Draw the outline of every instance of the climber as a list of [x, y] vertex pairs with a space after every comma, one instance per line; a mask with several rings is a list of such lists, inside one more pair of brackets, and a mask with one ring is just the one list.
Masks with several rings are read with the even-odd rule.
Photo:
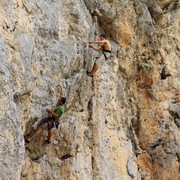
[[[87, 75], [93, 77], [98, 69], [99, 64], [101, 64], [104, 59], [106, 60], [111, 59], [112, 56], [111, 51], [111, 46], [110, 42], [106, 39], [106, 35], [105, 34], [101, 34], [100, 37], [100, 41], [92, 41], [88, 43], [90, 44], [89, 47], [97, 51], [103, 50], [102, 51], [103, 55], [96, 60], [91, 71], [92, 72], [87, 71]], [[91, 45], [92, 44], [97, 44], [101, 46], [97, 48]]]
[[42, 119], [38, 125], [37, 129], [38, 129], [35, 133], [26, 139], [24, 140], [28, 143], [30, 142], [37, 136], [41, 133], [44, 131], [42, 130], [48, 129], [48, 136], [46, 142], [49, 143], [50, 143], [51, 135], [51, 129], [55, 127], [58, 129], [59, 121], [59, 119], [65, 111], [66, 107], [65, 102], [66, 104], [66, 99], [63, 95], [63, 91], [61, 83], [60, 84], [60, 97], [57, 102], [55, 108], [54, 106], [53, 110], [49, 109], [45, 110], [49, 113], [49, 116]]

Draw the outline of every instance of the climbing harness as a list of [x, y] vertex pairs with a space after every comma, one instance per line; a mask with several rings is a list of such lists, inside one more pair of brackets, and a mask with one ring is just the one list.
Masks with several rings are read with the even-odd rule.
[[[102, 50], [102, 52], [106, 60], [110, 58], [110, 60], [112, 56], [111, 52], [112, 54], [111, 50]], [[111, 54], [110, 55], [108, 58], [107, 54]]]
[[53, 128], [54, 126], [57, 130], [59, 126], [59, 122], [58, 121], [54, 121], [53, 124]]

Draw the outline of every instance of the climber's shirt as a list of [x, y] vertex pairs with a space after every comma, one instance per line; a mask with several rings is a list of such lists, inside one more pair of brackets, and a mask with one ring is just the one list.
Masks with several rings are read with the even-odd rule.
[[58, 128], [59, 124], [59, 120], [58, 122], [59, 119], [65, 111], [66, 107], [66, 105], [64, 104], [62, 105], [58, 105], [54, 107], [53, 112], [57, 114], [58, 115], [57, 117], [49, 116], [42, 119], [38, 125], [37, 129], [38, 128], [47, 129], [49, 130], [53, 128], [54, 127]]
[[59, 105], [55, 106], [55, 108], [53, 110], [54, 113], [58, 114], [58, 116], [53, 118], [56, 120], [58, 120], [62, 115], [65, 111], [65, 104], [62, 105]]

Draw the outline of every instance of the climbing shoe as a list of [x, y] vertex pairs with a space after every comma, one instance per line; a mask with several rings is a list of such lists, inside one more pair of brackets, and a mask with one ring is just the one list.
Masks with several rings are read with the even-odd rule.
[[52, 142], [48, 139], [46, 139], [46, 143], [49, 144]]
[[93, 74], [91, 72], [87, 71], [87, 75], [91, 77], [93, 77]]
[[29, 143], [32, 142], [27, 139], [25, 139], [26, 144], [27, 143]]

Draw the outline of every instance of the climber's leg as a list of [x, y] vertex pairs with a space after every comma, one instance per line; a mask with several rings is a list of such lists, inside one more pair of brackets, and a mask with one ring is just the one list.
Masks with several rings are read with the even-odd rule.
[[91, 71], [92, 72], [88, 72], [87, 70], [87, 75], [93, 77], [98, 69], [98, 66], [95, 62], [93, 66], [93, 67]]
[[25, 140], [27, 143], [31, 142], [34, 138], [40, 134], [43, 130], [48, 128], [49, 126], [48, 127], [48, 122], [51, 121], [50, 117], [45, 117], [47, 118], [43, 118], [38, 125], [37, 129], [38, 129], [35, 133], [26, 139]]
[[97, 58], [97, 59], [94, 64], [92, 69], [91, 72], [88, 72], [87, 70], [87, 75], [93, 77], [97, 71], [99, 67], [99, 65], [101, 65], [104, 61], [105, 59], [103, 54], [101, 57]]
[[98, 66], [95, 62], [93, 66], [93, 67], [91, 71], [92, 72], [88, 72], [87, 70], [87, 75], [93, 77], [98, 69]]
[[43, 128], [39, 128], [33, 135], [26, 139], [26, 142], [29, 143], [30, 142], [44, 130]]
[[94, 76], [97, 70], [98, 70], [98, 66], [95, 62], [94, 65], [92, 69], [91, 74]]
[[46, 142], [49, 144], [51, 141], [50, 142], [51, 138], [51, 129], [49, 129], [48, 132], [48, 136]]

